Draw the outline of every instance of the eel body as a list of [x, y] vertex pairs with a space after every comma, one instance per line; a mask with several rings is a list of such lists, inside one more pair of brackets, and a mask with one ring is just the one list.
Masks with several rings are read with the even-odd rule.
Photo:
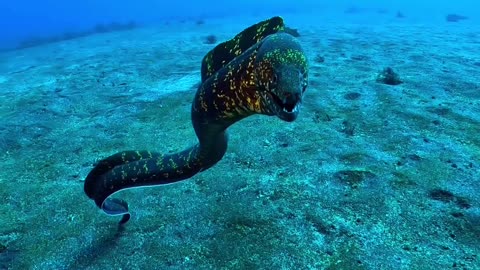
[[96, 205], [109, 215], [122, 215], [121, 225], [128, 221], [130, 217], [127, 203], [123, 200], [109, 197], [114, 193], [124, 189], [136, 187], [169, 184], [190, 178], [196, 174], [213, 166], [223, 157], [227, 149], [228, 139], [226, 131], [229, 126], [242, 119], [254, 114], [274, 115], [287, 122], [294, 121], [297, 117], [302, 99], [308, 83], [308, 64], [307, 59], [298, 41], [292, 36], [284, 32], [285, 26], [282, 18], [274, 17], [249, 27], [230, 40], [219, 44], [203, 58], [201, 70], [202, 79], [193, 101], [191, 111], [192, 123], [199, 142], [195, 145], [175, 154], [163, 154], [147, 151], [123, 151], [99, 161], [87, 176], [84, 185], [84, 190], [87, 196], [95, 201]]

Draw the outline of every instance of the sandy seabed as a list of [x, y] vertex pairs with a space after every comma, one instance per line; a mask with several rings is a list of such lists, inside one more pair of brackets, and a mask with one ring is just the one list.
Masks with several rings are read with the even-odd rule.
[[[207, 20], [202, 26], [189, 22], [96, 35], [0, 54], [0, 269], [480, 269], [480, 60], [480, 32], [458, 24], [433, 26], [396, 23], [378, 25], [327, 23], [311, 20], [289, 24], [301, 32], [299, 39], [310, 60], [310, 83], [298, 121], [286, 123], [274, 117], [252, 116], [229, 128], [230, 142], [227, 154], [216, 166], [186, 181], [162, 187], [127, 190], [119, 195], [129, 201], [133, 216], [123, 230], [117, 230], [117, 219], [104, 215], [83, 192], [83, 180], [95, 162], [115, 152], [131, 149], [146, 149], [171, 154], [197, 142], [190, 121], [190, 105], [200, 79], [200, 60], [214, 45], [204, 43], [206, 36], [214, 33], [220, 41], [228, 39], [255, 21], [228, 23]], [[376, 82], [376, 76], [384, 67], [392, 67], [404, 82], [394, 87]]]

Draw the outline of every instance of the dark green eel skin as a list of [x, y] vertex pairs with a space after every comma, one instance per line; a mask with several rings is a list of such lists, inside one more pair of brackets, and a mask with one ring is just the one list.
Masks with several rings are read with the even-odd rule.
[[130, 217], [127, 204], [124, 200], [108, 197], [112, 194], [124, 189], [136, 187], [168, 184], [187, 179], [215, 165], [225, 155], [228, 139], [226, 131], [229, 126], [242, 119], [254, 114], [274, 115], [287, 122], [294, 121], [297, 117], [302, 99], [308, 83], [308, 64], [307, 59], [298, 41], [292, 36], [284, 32], [285, 26], [282, 18], [274, 17], [249, 27], [230, 40], [218, 45], [203, 58], [202, 65], [202, 82], [197, 91], [192, 104], [191, 115], [193, 126], [199, 141], [196, 145], [177, 153], [164, 155], [148, 151], [126, 151], [115, 154], [100, 161], [85, 178], [84, 190], [88, 197], [94, 200], [97, 206], [110, 215], [123, 215], [120, 225], [127, 222]]

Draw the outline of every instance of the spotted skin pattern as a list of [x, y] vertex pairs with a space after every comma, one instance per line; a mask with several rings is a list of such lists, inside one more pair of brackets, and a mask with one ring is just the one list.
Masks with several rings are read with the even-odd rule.
[[267, 36], [285, 30], [285, 26], [282, 17], [274, 17], [270, 19], [251, 26], [240, 33], [230, 40], [219, 44], [212, 50], [205, 55], [202, 62], [201, 72], [202, 74], [202, 82], [204, 81], [213, 74], [232, 60], [260, 41]]
[[194, 129], [199, 141], [196, 145], [177, 153], [164, 155], [148, 151], [126, 151], [115, 154], [100, 161], [85, 179], [84, 190], [88, 197], [94, 200], [97, 206], [110, 215], [122, 215], [121, 225], [130, 219], [127, 203], [123, 200], [109, 197], [114, 193], [124, 189], [136, 187], [168, 184], [187, 179], [202, 171], [211, 167], [221, 160], [227, 150], [228, 138], [226, 130], [229, 126], [242, 119], [254, 114], [274, 115], [287, 122], [294, 121], [297, 117], [302, 99], [308, 83], [308, 64], [307, 59], [298, 41], [292, 36], [284, 32], [283, 20], [279, 17], [275, 17], [247, 28], [229, 41], [220, 44], [207, 54], [202, 61], [202, 82], [197, 91], [192, 104], [191, 117]]

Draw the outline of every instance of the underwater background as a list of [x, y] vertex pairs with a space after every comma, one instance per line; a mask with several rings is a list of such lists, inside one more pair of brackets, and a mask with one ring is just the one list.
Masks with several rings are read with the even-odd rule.
[[[22, 0], [0, 2], [0, 239], [0, 269], [480, 269], [480, 3], [472, 0], [444, 1], [200, 1], [30, 1]], [[297, 121], [288, 123], [277, 118], [256, 114], [230, 126], [228, 152], [215, 166], [178, 183], [157, 187], [125, 190], [113, 196], [127, 199], [132, 215], [129, 222], [119, 227], [119, 218], [105, 215], [84, 192], [85, 178], [101, 159], [124, 150], [149, 150], [170, 155], [197, 143], [190, 116], [193, 98], [201, 83], [201, 59], [216, 46], [254, 24], [280, 15], [302, 47], [309, 62], [309, 82]]]

